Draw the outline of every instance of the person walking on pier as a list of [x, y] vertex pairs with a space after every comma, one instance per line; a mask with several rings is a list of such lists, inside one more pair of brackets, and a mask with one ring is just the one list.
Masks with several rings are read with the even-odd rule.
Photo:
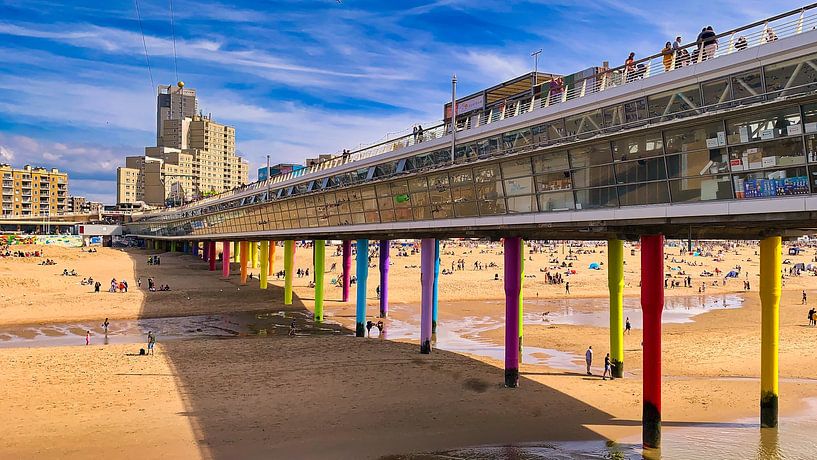
[[592, 375], [591, 370], [591, 369], [593, 354], [592, 346], [589, 346], [585, 354], [586, 360], [587, 371], [587, 375]]
[[610, 355], [608, 352], [605, 357], [604, 369], [603, 376], [603, 380], [606, 380], [607, 375], [609, 375], [611, 381], [613, 378], [611, 370], [611, 364]]

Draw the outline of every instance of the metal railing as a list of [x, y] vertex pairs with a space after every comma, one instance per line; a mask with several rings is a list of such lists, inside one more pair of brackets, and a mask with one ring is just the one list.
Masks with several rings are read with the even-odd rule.
[[[817, 28], [817, 2], [714, 36], [715, 43], [695, 41], [672, 49], [669, 53], [663, 52], [613, 68], [607, 69], [568, 85], [563, 84], [559, 79], [539, 84], [531, 97], [507, 102], [457, 122], [457, 131], [465, 131], [603, 91], [610, 88], [621, 86], [761, 45]], [[209, 197], [171, 209], [178, 211], [207, 205], [233, 195], [255, 190], [262, 190], [295, 178], [303, 177], [442, 137], [450, 134], [450, 125], [439, 123], [418, 133], [405, 131], [385, 135], [386, 140], [351, 152], [345, 152], [329, 160], [294, 171], [278, 174], [264, 181], [256, 182]], [[155, 214], [163, 211], [159, 210], [144, 214]]]

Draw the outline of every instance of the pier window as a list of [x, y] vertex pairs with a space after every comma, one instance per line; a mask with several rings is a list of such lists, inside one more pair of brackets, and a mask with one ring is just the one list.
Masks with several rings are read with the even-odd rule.
[[579, 138], [586, 138], [601, 132], [603, 124], [602, 109], [597, 109], [592, 111], [582, 113], [565, 118], [565, 129], [567, 134], [571, 136], [576, 136]]
[[612, 165], [605, 165], [596, 167], [579, 169], [572, 172], [574, 187], [579, 188], [595, 187], [600, 186], [611, 185], [615, 183], [615, 177]]
[[572, 192], [555, 192], [551, 193], [543, 193], [538, 195], [539, 210], [542, 212], [546, 212], [570, 210], [575, 209], [575, 200]]
[[615, 207], [619, 205], [617, 193], [615, 187], [603, 187], [599, 188], [595, 188], [579, 190], [575, 190], [575, 205], [576, 209], [591, 209], [609, 207]]
[[666, 165], [663, 157], [656, 157], [658, 158], [642, 159], [615, 164], [615, 173], [616, 179], [619, 184], [660, 180], [666, 179]]
[[743, 173], [733, 175], [733, 183], [736, 199], [742, 199], [766, 198], [770, 197], [803, 195], [809, 193], [809, 178], [805, 167], [796, 167], [798, 168], [773, 169]]
[[722, 147], [726, 145], [726, 134], [722, 122], [715, 122], [697, 126], [667, 130], [664, 132], [665, 144], [665, 152], [668, 154], [713, 148]]
[[653, 132], [644, 134], [626, 137], [613, 141], [613, 156], [616, 161], [625, 161], [651, 157], [663, 154], [663, 142], [661, 132]]
[[457, 217], [470, 217], [479, 215], [474, 184], [473, 175], [470, 169], [466, 170], [462, 170], [451, 173], [451, 191], [454, 208], [454, 215]]
[[506, 211], [506, 204], [504, 198], [504, 192], [498, 164], [474, 167], [474, 177], [476, 188], [475, 188], [479, 207], [480, 215], [489, 215], [504, 214]]
[[572, 168], [579, 168], [610, 163], [612, 162], [612, 154], [610, 146], [608, 142], [603, 142], [590, 145], [585, 147], [575, 148], [569, 150], [570, 163]]
[[520, 129], [503, 134], [503, 151], [516, 151], [532, 144], [532, 135], [530, 129]]
[[651, 118], [658, 118], [663, 121], [695, 115], [700, 113], [701, 101], [700, 89], [698, 85], [693, 85], [653, 95], [648, 97], [649, 114]]
[[760, 142], [737, 146], [729, 148], [730, 163], [733, 172], [745, 171], [801, 165], [806, 163], [806, 157], [803, 150], [802, 140], [799, 136], [764, 142]]
[[701, 84], [701, 89], [703, 97], [703, 105], [709, 107], [716, 108], [732, 99], [732, 91], [729, 78], [722, 78], [720, 79], [711, 80]]
[[817, 55], [812, 55], [774, 64], [768, 65], [764, 67], [764, 73], [766, 88], [767, 92], [772, 93], [769, 97], [783, 97], [811, 91], [817, 89]]
[[799, 106], [790, 106], [771, 111], [758, 112], [727, 120], [726, 127], [728, 143], [731, 145], [761, 140], [769, 140], [780, 137], [802, 133], [801, 116]]
[[731, 84], [733, 93], [733, 99], [739, 104], [744, 104], [753, 103], [763, 99], [763, 84], [760, 69], [756, 69], [748, 72], [733, 76], [731, 80]]
[[[616, 128], [625, 126], [630, 127], [642, 123], [648, 118], [647, 113], [647, 104], [646, 99], [642, 98], [629, 102], [608, 107], [603, 109], [603, 120], [605, 128]], [[608, 129], [609, 132], [615, 129]]]
[[539, 174], [547, 172], [566, 170], [569, 169], [569, 163], [567, 151], [557, 151], [555, 152], [548, 152], [534, 156], [532, 160], [533, 162], [533, 169], [534, 173]]
[[725, 148], [718, 148], [709, 150], [698, 150], [675, 155], [666, 156], [666, 164], [669, 178], [702, 176], [729, 172], [729, 162], [727, 153]]
[[675, 180], [671, 180], [669, 183], [671, 199], [675, 203], [683, 203], [716, 200], [732, 199], [733, 195], [731, 178], [727, 175], [718, 175], [716, 176], [707, 176], [691, 177]]
[[412, 220], [411, 199], [408, 185], [406, 180], [399, 180], [391, 183], [391, 190], [394, 208], [395, 221], [408, 221]]
[[668, 184], [664, 181], [659, 182], [653, 182], [622, 186], [618, 186], [618, 194], [621, 206], [641, 205], [667, 203], [670, 201], [669, 196]]

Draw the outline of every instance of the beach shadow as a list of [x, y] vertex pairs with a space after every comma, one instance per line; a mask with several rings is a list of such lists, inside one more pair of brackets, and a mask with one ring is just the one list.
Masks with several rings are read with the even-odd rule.
[[[141, 318], [185, 315], [192, 301], [212, 312], [278, 312], [296, 320], [299, 334], [293, 337], [278, 328], [263, 336], [243, 334], [236, 338], [175, 340], [159, 341], [158, 352], [170, 363], [186, 411], [180, 414], [192, 428], [201, 457], [211, 459], [258, 458], [376, 458], [386, 455], [436, 451], [485, 444], [538, 442], [552, 440], [604, 440], [587, 426], [614, 425], [622, 423], [603, 411], [541, 383], [522, 376], [518, 389], [503, 388], [504, 370], [460, 354], [438, 350], [426, 355], [419, 354], [419, 344], [353, 337], [355, 332], [336, 325], [331, 332], [316, 333], [326, 327], [312, 323], [305, 299], [293, 296], [293, 305], [283, 307], [283, 289], [273, 284], [260, 293], [257, 281], [240, 287], [237, 275], [222, 280], [220, 270], [210, 272], [206, 263], [184, 253], [163, 253], [161, 266], [147, 266], [146, 251], [129, 250], [137, 275], [142, 278], [144, 289], [149, 275], [162, 285], [162, 276], [173, 274], [177, 284], [170, 293], [145, 293]], [[581, 414], [570, 418], [563, 414]]]

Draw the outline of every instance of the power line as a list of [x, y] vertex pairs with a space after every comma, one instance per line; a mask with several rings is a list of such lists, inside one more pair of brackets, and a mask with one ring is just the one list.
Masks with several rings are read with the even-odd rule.
[[173, 44], [174, 62], [174, 67], [175, 71], [176, 81], [179, 81], [177, 60], [176, 47], [176, 42], [174, 20], [173, 11], [172, 0], [169, 0], [169, 7], [171, 28]]
[[146, 45], [146, 41], [142, 23], [138, 0], [134, 0], [137, 17], [142, 38], [144, 53], [149, 74], [151, 82], [151, 92], [153, 92], [156, 88], [152, 74], [152, 71], [149, 59], [148, 51]]

